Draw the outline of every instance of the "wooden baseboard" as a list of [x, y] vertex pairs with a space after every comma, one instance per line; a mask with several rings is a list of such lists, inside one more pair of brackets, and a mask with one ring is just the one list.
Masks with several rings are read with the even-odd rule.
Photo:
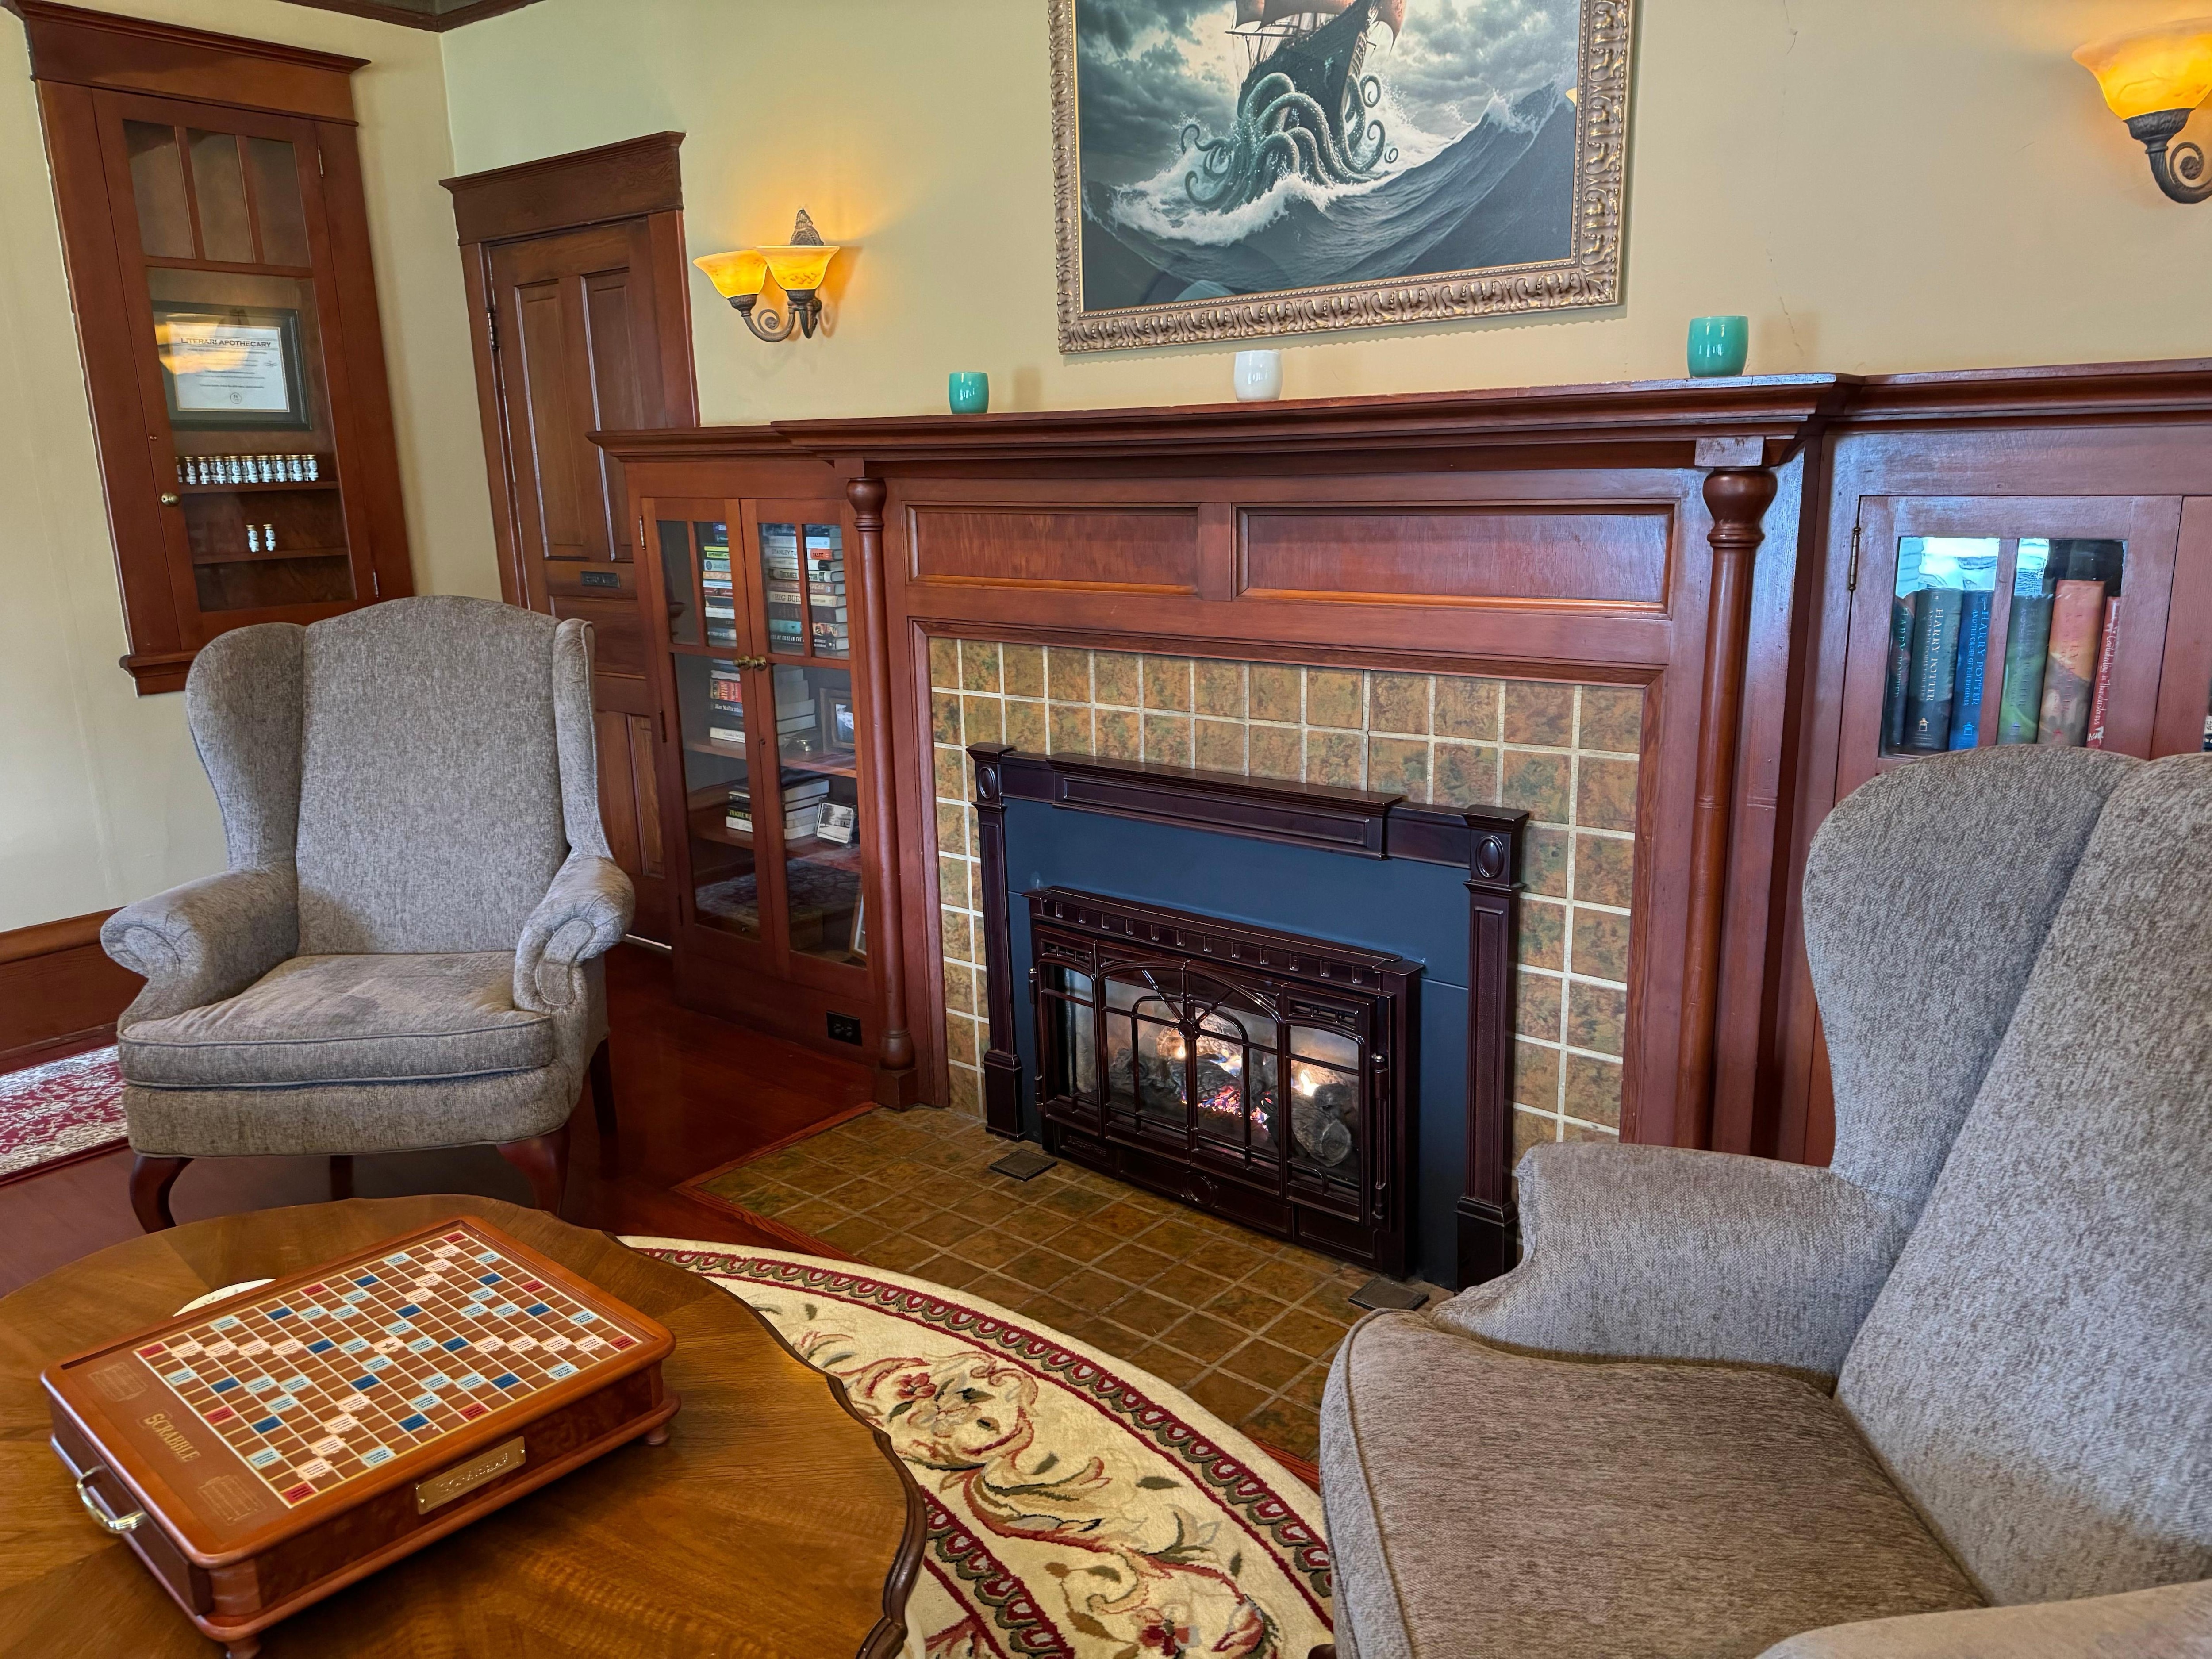
[[116, 1019], [144, 982], [110, 960], [99, 945], [99, 929], [112, 911], [105, 911], [0, 933], [0, 1071], [9, 1071], [63, 1057], [112, 1041]]

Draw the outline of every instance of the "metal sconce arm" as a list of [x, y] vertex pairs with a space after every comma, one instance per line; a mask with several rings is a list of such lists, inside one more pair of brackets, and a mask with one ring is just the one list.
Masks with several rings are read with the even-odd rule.
[[2130, 133], [2145, 146], [2153, 177], [2163, 192], [2175, 202], [2192, 205], [2212, 198], [2212, 177], [2208, 177], [2204, 151], [2196, 143], [2170, 143], [2189, 121], [2193, 112], [2185, 108], [2154, 112], [2129, 118], [2126, 123]]
[[750, 295], [732, 296], [729, 303], [741, 313], [750, 331], [761, 340], [772, 343], [785, 342], [796, 331], [805, 338], [813, 337], [821, 315], [820, 305], [815, 290], [793, 290], [787, 292], [786, 307], [782, 312], [758, 306], [758, 296]]

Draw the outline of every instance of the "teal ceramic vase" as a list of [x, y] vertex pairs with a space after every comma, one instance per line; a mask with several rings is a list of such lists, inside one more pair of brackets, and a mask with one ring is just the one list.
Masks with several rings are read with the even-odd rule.
[[959, 371], [950, 374], [948, 380], [948, 396], [951, 412], [961, 414], [981, 413], [988, 411], [989, 398], [988, 374], [977, 371]]
[[1733, 377], [1744, 373], [1748, 347], [1748, 319], [1745, 315], [1696, 317], [1690, 321], [1687, 344], [1687, 368], [1691, 377]]

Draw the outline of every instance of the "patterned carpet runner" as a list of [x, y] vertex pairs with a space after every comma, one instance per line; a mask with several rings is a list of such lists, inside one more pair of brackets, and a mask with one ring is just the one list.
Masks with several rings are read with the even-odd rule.
[[0, 1075], [0, 1180], [5, 1180], [119, 1144], [124, 1138], [122, 1084], [113, 1046]]
[[923, 1566], [908, 1607], [910, 1659], [1167, 1659], [1201, 1654], [1241, 1659], [1300, 1659], [1330, 1636], [1328, 1561], [1318, 1498], [1268, 1455], [1174, 1387], [1033, 1320], [927, 1280], [802, 1255], [637, 1237], [631, 1246], [708, 1277], [761, 1312], [802, 1358], [842, 1382], [854, 1408], [888, 1433], [921, 1486], [931, 1516]]

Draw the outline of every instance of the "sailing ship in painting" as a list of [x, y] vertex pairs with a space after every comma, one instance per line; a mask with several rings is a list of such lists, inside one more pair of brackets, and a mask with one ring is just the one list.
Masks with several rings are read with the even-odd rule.
[[[1580, 0], [1075, 0], [1082, 146], [1083, 306], [1085, 310], [1244, 295], [1564, 260], [1572, 250]], [[1158, 116], [1179, 102], [1185, 109], [1171, 126]]]
[[1365, 181], [1398, 155], [1387, 143], [1383, 123], [1369, 113], [1382, 98], [1379, 78], [1363, 73], [1370, 24], [1382, 22], [1394, 38], [1402, 25], [1407, 0], [1237, 0], [1233, 34], [1249, 53], [1249, 68], [1240, 89], [1234, 127], [1226, 137], [1206, 138], [1195, 121], [1186, 125], [1182, 141], [1200, 158], [1200, 167], [1186, 177], [1185, 186], [1200, 207], [1232, 209], [1263, 195], [1284, 175], [1293, 173], [1320, 185]]

